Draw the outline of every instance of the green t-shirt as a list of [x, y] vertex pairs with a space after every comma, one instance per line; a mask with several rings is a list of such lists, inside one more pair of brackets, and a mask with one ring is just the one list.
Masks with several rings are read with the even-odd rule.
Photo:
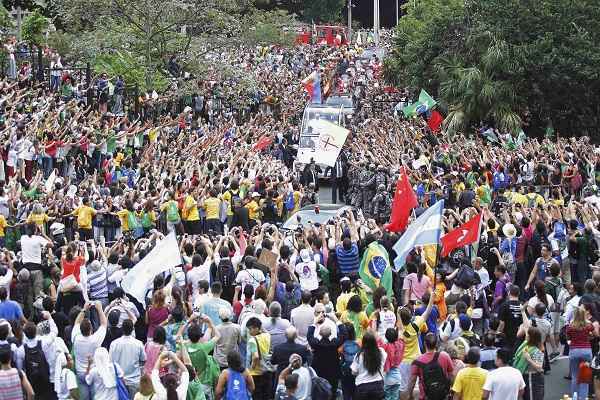
[[109, 154], [113, 154], [116, 148], [116, 136], [114, 133], [110, 133], [107, 138], [106, 141], [107, 153]]
[[41, 193], [37, 190], [37, 187], [33, 187], [35, 188], [25, 191], [23, 191], [23, 195], [28, 198], [33, 200], [37, 200], [39, 197]]
[[199, 377], [195, 377], [197, 378], [189, 382], [186, 398], [186, 400], [205, 400], [205, 397], [203, 385], [198, 378]]
[[192, 365], [197, 373], [201, 383], [207, 385], [212, 385], [208, 366], [208, 361], [209, 353], [213, 351], [215, 344], [214, 339], [204, 343], [187, 343], [186, 346]]

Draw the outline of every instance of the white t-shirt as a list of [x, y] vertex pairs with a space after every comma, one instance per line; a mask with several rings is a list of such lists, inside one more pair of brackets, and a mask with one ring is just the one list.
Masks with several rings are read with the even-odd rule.
[[[533, 308], [534, 310], [537, 305], [538, 304], [543, 302], [536, 296], [534, 296], [529, 299], [527, 306]], [[548, 305], [548, 309], [550, 310], [554, 304], [554, 301], [552, 297], [548, 294], [546, 294], [547, 303]]]
[[260, 283], [266, 281], [265, 276], [263, 272], [257, 269], [254, 268], [250, 269], [246, 269], [239, 271], [235, 279], [236, 284], [242, 287], [242, 289], [248, 285], [252, 285], [255, 290], [260, 284]]
[[96, 349], [101, 346], [101, 345], [104, 340], [107, 330], [106, 326], [100, 326], [96, 332], [87, 337], [82, 335], [80, 329], [80, 325], [76, 324], [73, 328], [72, 333], [73, 352], [75, 357], [75, 362], [76, 372], [81, 375], [85, 374], [88, 363], [88, 358], [93, 356]]
[[309, 369], [305, 367], [298, 368], [300, 369], [293, 370], [292, 374], [298, 375], [298, 384], [297, 389], [294, 395], [297, 400], [306, 400], [311, 398], [311, 394], [312, 386], [310, 373]]
[[379, 312], [379, 317], [380, 321], [377, 329], [377, 333], [380, 338], [385, 338], [385, 332], [390, 328], [395, 328], [396, 324], [396, 316], [394, 312], [390, 310], [383, 310]]
[[356, 375], [355, 382], [356, 386], [367, 383], [375, 382], [383, 380], [384, 372], [384, 367], [387, 356], [387, 353], [383, 349], [379, 348], [382, 357], [381, 360], [381, 364], [378, 373], [371, 375], [367, 370], [364, 365], [363, 358], [362, 354], [355, 356], [352, 364], [351, 365], [351, 371]]
[[295, 266], [295, 272], [298, 274], [301, 288], [308, 291], [317, 290], [318, 286], [317, 265], [313, 260], [308, 262], [301, 262]]
[[202, 265], [195, 267], [191, 269], [187, 272], [187, 282], [191, 283], [194, 300], [198, 293], [198, 285], [200, 281], [205, 280], [210, 283], [210, 266], [212, 262], [211, 258], [207, 258], [207, 260]]
[[525, 385], [522, 374], [515, 368], [506, 366], [488, 372], [487, 377], [483, 386], [483, 390], [490, 392], [489, 400], [496, 400], [517, 399], [519, 390], [524, 389]]
[[28, 263], [41, 264], [41, 256], [42, 248], [49, 242], [41, 236], [35, 235], [31, 236], [23, 235], [20, 239], [21, 244], [22, 256], [22, 263], [24, 264]]
[[74, 372], [66, 368], [64, 368], [61, 373], [60, 380], [60, 390], [57, 394], [58, 400], [64, 400], [71, 399], [70, 390], [78, 388], [76, 376]]

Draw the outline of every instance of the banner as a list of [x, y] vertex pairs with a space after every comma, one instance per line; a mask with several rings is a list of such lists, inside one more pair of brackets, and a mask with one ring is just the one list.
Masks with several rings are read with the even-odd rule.
[[152, 287], [153, 281], [155, 276], [169, 270], [174, 267], [182, 264], [182, 259], [174, 230], [162, 240], [156, 244], [154, 248], [127, 273], [123, 279], [121, 285], [124, 291], [138, 300], [141, 304], [145, 305], [145, 296], [148, 289]]
[[312, 120], [308, 122], [311, 132], [311, 136], [301, 139], [311, 141], [305, 147], [314, 149], [311, 151], [298, 151], [298, 161], [305, 164], [310, 163], [310, 158], [314, 159], [317, 164], [323, 164], [327, 166], [333, 167], [338, 156], [344, 144], [349, 133], [349, 130], [331, 122], [324, 120]]

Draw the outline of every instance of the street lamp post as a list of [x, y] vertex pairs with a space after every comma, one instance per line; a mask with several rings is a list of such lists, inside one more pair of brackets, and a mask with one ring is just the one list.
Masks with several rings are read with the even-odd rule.
[[399, 21], [399, 0], [396, 0], [396, 25], [398, 25]]
[[379, 0], [374, 0], [374, 37], [375, 45], [378, 46], [379, 44], [379, 28], [380, 24], [379, 17], [380, 19], [379, 8]]
[[352, 43], [352, 0], [348, 0], [348, 42], [351, 43]]

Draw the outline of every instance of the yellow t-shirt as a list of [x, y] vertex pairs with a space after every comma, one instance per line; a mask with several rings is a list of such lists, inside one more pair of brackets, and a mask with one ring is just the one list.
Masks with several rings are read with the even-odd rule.
[[116, 213], [119, 218], [121, 223], [121, 227], [123, 232], [129, 231], [128, 222], [128, 215], [129, 211], [125, 209], [121, 210]]
[[540, 195], [536, 193], [529, 193], [524, 197], [527, 197], [528, 205], [529, 203], [530, 198], [535, 206], [543, 205], [546, 203], [545, 202], [544, 198]]
[[[182, 216], [185, 221], [195, 221], [199, 220], [199, 214], [198, 209], [196, 205], [197, 203], [193, 196], [187, 195], [184, 202], [184, 206], [182, 212]], [[191, 206], [191, 209], [187, 209]]]
[[4, 216], [0, 214], [0, 237], [4, 237], [5, 235], [5, 228], [7, 227], [7, 223], [5, 218]]
[[115, 166], [118, 167], [120, 167], [121, 163], [124, 158], [124, 154], [122, 152], [118, 152], [115, 156], [113, 161]]
[[478, 400], [482, 399], [483, 393], [483, 388], [487, 375], [487, 371], [479, 367], [465, 367], [459, 371], [452, 387], [452, 391], [456, 393], [460, 393], [463, 400]]
[[83, 229], [92, 229], [92, 216], [96, 215], [96, 211], [92, 208], [88, 206], [81, 206], [76, 209], [74, 213], [77, 217], [77, 222], [78, 228]]
[[232, 206], [233, 208], [232, 199], [235, 194], [236, 195], [240, 198], [239, 191], [239, 190], [235, 191], [231, 190], [227, 190], [222, 196], [223, 200], [227, 202], [228, 203], [227, 214], [229, 216], [233, 216], [233, 211]]
[[363, 311], [357, 314], [353, 313], [347, 310], [342, 313], [340, 320], [344, 323], [352, 323], [354, 327], [357, 340], [358, 339], [362, 339], [364, 332], [368, 329], [369, 323], [369, 319], [366, 313]]
[[[251, 358], [253, 353], [259, 353], [259, 357], [263, 357], [265, 355], [269, 353], [271, 344], [271, 334], [264, 332], [252, 337], [250, 337], [247, 342], [248, 352]], [[262, 370], [260, 360], [256, 369], [249, 368], [249, 374], [254, 376], [258, 375], [262, 375], [265, 371]], [[256, 347], [259, 345], [260, 349]]]
[[[404, 332], [400, 336], [404, 341], [405, 345], [403, 362], [411, 362], [421, 355], [418, 339], [418, 334], [426, 329], [426, 324], [424, 319], [420, 316], [416, 316], [413, 321], [413, 324], [417, 327], [419, 332], [415, 332], [414, 327], [410, 324], [404, 326]], [[406, 333], [407, 335], [403, 334]]]
[[351, 293], [343, 293], [339, 295], [336, 304], [336, 310], [338, 313], [342, 313], [346, 310], [347, 304], [349, 300], [353, 295], [354, 297], [354, 293], [350, 292]]
[[31, 214], [28, 217], [26, 222], [29, 223], [34, 222], [37, 226], [42, 227], [45, 223], [49, 221], [49, 219], [48, 215], [44, 213], [40, 214], [29, 213]]
[[255, 200], [251, 200], [245, 207], [249, 209], [249, 219], [254, 220], [259, 220], [259, 212], [260, 208]]
[[218, 219], [219, 215], [221, 200], [217, 198], [213, 197], [210, 197], [205, 200], [204, 201], [204, 207], [203, 207], [206, 213], [206, 219]]

